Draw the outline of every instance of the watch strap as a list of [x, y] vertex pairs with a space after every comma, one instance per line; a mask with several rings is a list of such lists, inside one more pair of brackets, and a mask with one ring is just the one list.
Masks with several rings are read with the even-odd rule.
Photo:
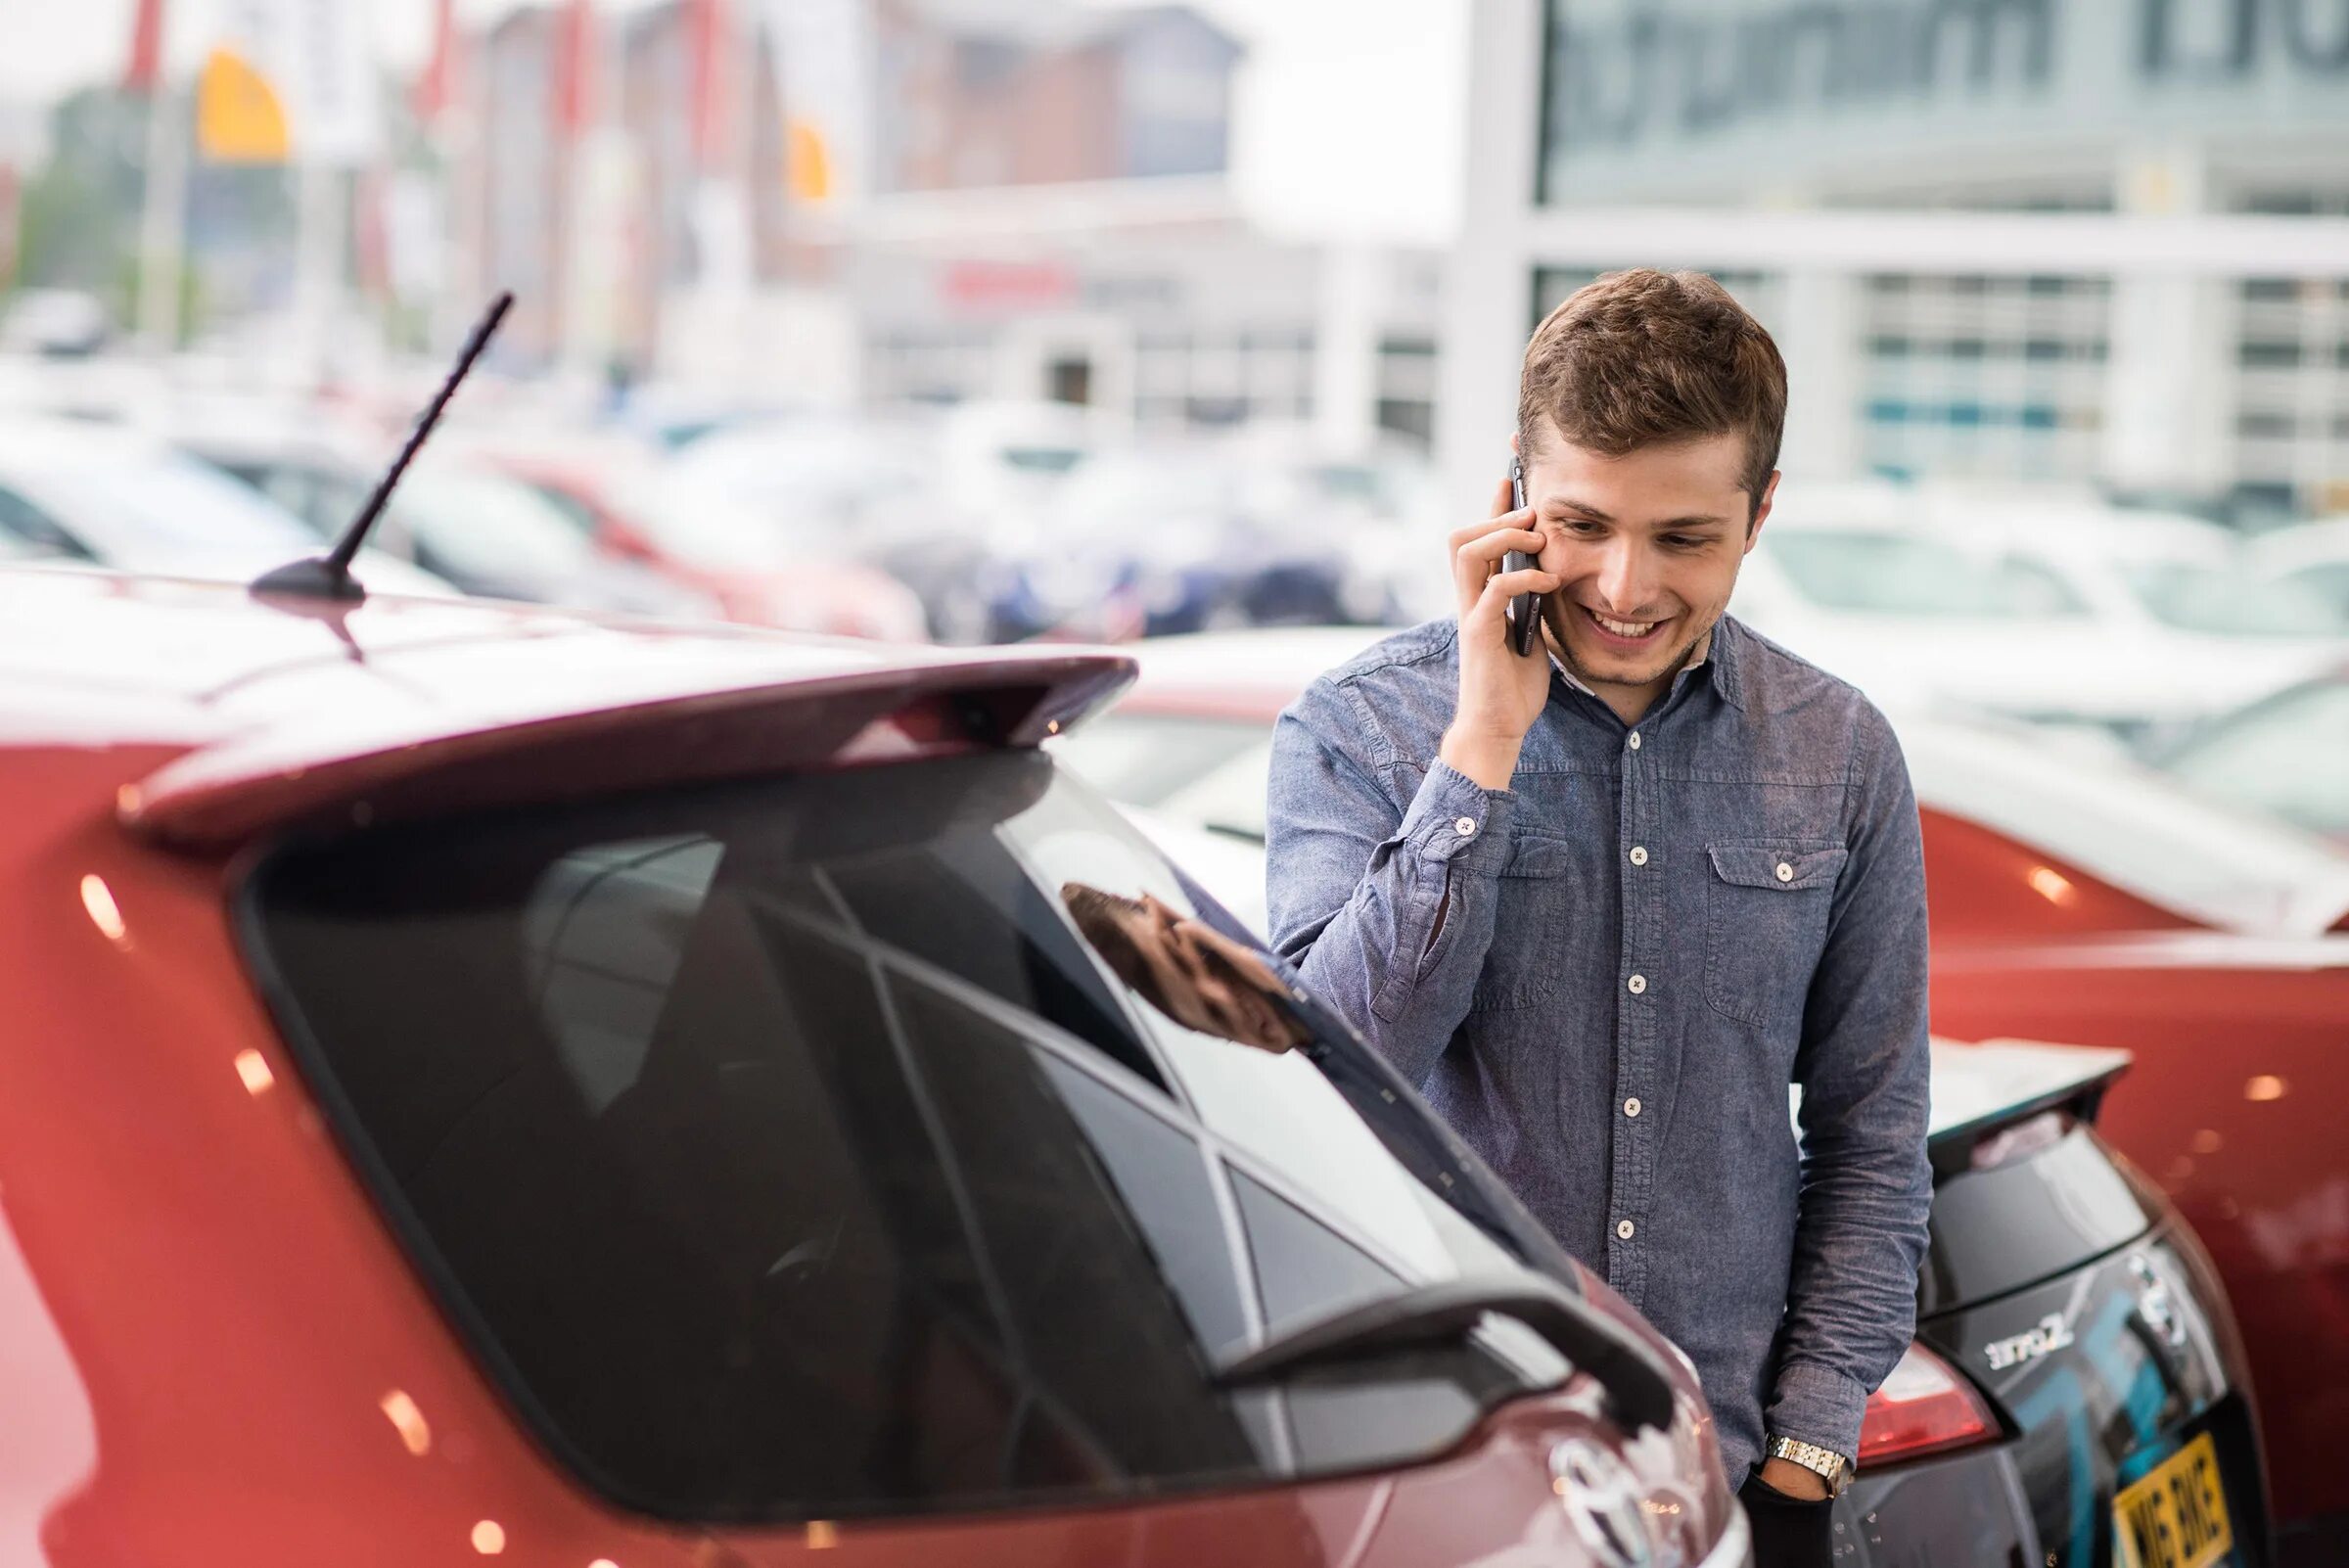
[[1853, 1466], [1846, 1456], [1829, 1449], [1798, 1440], [1773, 1436], [1765, 1444], [1768, 1456], [1787, 1460], [1819, 1474], [1827, 1482], [1830, 1496], [1838, 1496], [1849, 1484]]

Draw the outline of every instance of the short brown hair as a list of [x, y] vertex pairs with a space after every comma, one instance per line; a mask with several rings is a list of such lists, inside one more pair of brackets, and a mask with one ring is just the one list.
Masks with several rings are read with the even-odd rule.
[[1745, 438], [1743, 484], [1752, 504], [1758, 506], [1780, 449], [1786, 402], [1784, 362], [1767, 331], [1712, 277], [1693, 271], [1665, 272], [1643, 268], [1604, 275], [1567, 298], [1535, 330], [1524, 358], [1518, 413], [1521, 449], [1531, 455], [1544, 414], [1573, 445], [1615, 457], [1644, 446], [1736, 432]]

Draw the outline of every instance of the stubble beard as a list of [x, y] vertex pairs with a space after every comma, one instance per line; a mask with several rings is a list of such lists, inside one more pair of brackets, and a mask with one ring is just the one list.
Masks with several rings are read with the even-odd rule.
[[1678, 647], [1662, 658], [1652, 672], [1640, 672], [1626, 676], [1598, 675], [1583, 667], [1576, 658], [1566, 629], [1568, 618], [1578, 612], [1554, 595], [1544, 601], [1543, 619], [1552, 648], [1565, 668], [1587, 685], [1639, 689], [1668, 682], [1684, 669], [1700, 643], [1719, 623], [1719, 612], [1684, 636]]

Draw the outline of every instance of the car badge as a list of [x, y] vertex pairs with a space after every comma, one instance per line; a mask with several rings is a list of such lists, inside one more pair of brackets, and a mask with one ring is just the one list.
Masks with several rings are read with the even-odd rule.
[[2144, 1254], [2139, 1253], [2130, 1257], [2129, 1266], [2140, 1286], [2139, 1316], [2150, 1330], [2172, 1349], [2183, 1349], [2188, 1339], [2187, 1325], [2170, 1285]]
[[1549, 1450], [1548, 1463], [1553, 1489], [1579, 1539], [1601, 1568], [1650, 1568], [1654, 1552], [1642, 1513], [1640, 1485], [1629, 1466], [1608, 1451], [1586, 1439], [1565, 1439]]
[[2042, 1358], [2076, 1343], [2064, 1314], [2058, 1313], [2044, 1316], [2035, 1327], [2020, 1334], [1992, 1342], [1984, 1349], [1991, 1370], [2005, 1370]]

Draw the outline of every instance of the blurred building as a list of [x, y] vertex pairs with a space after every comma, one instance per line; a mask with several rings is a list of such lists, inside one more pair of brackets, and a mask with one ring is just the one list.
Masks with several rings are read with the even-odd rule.
[[[1274, 241], [1246, 222], [1226, 181], [1237, 41], [1186, 6], [1104, 7], [1055, 0], [836, 0], [858, 53], [814, 64], [789, 58], [776, 14], [748, 0], [659, 0], [622, 11], [552, 0], [506, 12], [472, 50], [474, 233], [480, 288], [513, 287], [519, 298], [500, 351], [521, 367], [622, 368], [630, 375], [719, 385], [765, 401], [810, 403], [1051, 399], [1089, 405], [1156, 432], [1310, 419], [1340, 444], [1358, 444], [1381, 428], [1426, 441], [1432, 428], [1441, 256]], [[861, 73], [864, 123], [850, 128], [854, 191], [845, 202], [794, 205], [789, 84], [838, 69]]]
[[1185, 6], [1102, 10], [1055, 0], [875, 0], [872, 10], [876, 47], [871, 180], [876, 191], [919, 191], [1223, 172], [1227, 165], [1231, 71], [1242, 54], [1238, 42]]
[[1688, 265], [1716, 272], [1773, 329], [1794, 374], [1789, 468], [2086, 483], [2260, 511], [2349, 507], [2349, 11], [2293, 0], [1477, 0], [1469, 231], [1451, 328], [1454, 466], [1469, 473], [1511, 416], [1517, 354], [1532, 323], [1581, 281], [1623, 264]]

